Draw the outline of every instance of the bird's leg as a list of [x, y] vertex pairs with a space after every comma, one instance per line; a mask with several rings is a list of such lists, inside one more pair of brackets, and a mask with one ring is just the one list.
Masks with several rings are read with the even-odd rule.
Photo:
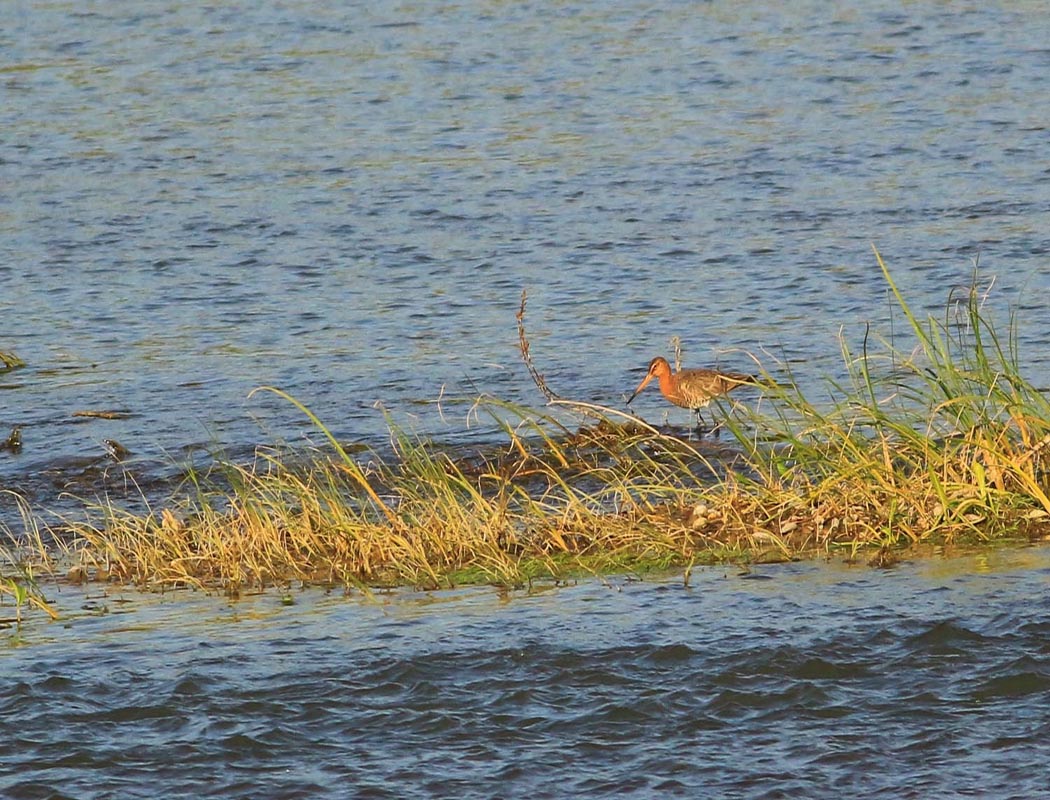
[[702, 415], [700, 408], [696, 408], [694, 411], [696, 415], [697, 424], [696, 427], [696, 431], [698, 435], [698, 438], [702, 437], [703, 433], [707, 428]]

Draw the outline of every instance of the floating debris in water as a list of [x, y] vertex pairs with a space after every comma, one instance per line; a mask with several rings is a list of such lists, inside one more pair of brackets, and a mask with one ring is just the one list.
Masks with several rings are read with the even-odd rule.
[[21, 426], [15, 426], [6, 440], [0, 443], [0, 451], [8, 450], [16, 454], [21, 452], [22, 448]]
[[118, 409], [116, 410], [81, 410], [73, 412], [72, 417], [81, 417], [107, 419], [126, 419], [132, 416], [131, 411]]
[[103, 439], [102, 444], [110, 456], [119, 462], [131, 455], [130, 451], [114, 439]]

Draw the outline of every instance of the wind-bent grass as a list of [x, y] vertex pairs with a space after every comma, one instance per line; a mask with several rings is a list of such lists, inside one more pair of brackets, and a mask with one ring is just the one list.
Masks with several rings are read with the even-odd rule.
[[225, 465], [227, 491], [212, 493], [203, 488], [179, 507], [137, 516], [106, 506], [95, 524], [78, 524], [66, 553], [77, 562], [76, 576], [101, 576], [145, 585], [176, 584], [223, 587], [230, 591], [293, 581], [362, 588], [406, 584], [431, 588], [478, 581], [515, 585], [533, 578], [635, 565], [664, 566], [696, 560], [698, 549], [713, 552], [699, 526], [688, 520], [691, 501], [710, 491], [697, 475], [710, 482], [716, 471], [690, 444], [638, 424], [632, 429], [605, 423], [573, 433], [552, 417], [495, 400], [482, 400], [475, 411], [491, 414], [504, 428], [506, 446], [456, 457], [391, 425], [393, 456], [383, 460], [371, 452], [365, 460], [354, 460], [318, 420], [314, 421], [337, 449], [335, 459], [320, 453], [303, 464], [264, 452], [252, 466]]
[[15, 607], [15, 624], [21, 625], [23, 608], [28, 606], [37, 608], [45, 612], [53, 619], [57, 617], [57, 613], [44, 595], [37, 581], [36, 573], [41, 570], [49, 570], [51, 565], [39, 526], [33, 517], [26, 502], [21, 496], [9, 491], [0, 492], [14, 500], [22, 517], [25, 534], [20, 542], [5, 526], [0, 526], [0, 533], [5, 541], [0, 546], [0, 602], [5, 597], [10, 597]]
[[[824, 543], [845, 529], [845, 541], [886, 545], [968, 537], [990, 538], [1042, 531], [1050, 514], [1047, 450], [1050, 445], [1050, 401], [1020, 374], [1015, 330], [1012, 320], [1007, 341], [1001, 339], [974, 286], [958, 308], [958, 315], [924, 319], [915, 316], [876, 250], [875, 256], [914, 339], [914, 347], [905, 352], [884, 341], [878, 353], [854, 353], [842, 345], [850, 385], [833, 387], [842, 400], [831, 408], [816, 407], [796, 386], [779, 386], [772, 391], [776, 415], [771, 418], [745, 414], [730, 422], [735, 435], [747, 447], [749, 460], [759, 476], [754, 488], [772, 507], [776, 498], [791, 499], [791, 521], [807, 528], [816, 543]], [[769, 439], [780, 443], [770, 448], [761, 443]]]
[[[503, 443], [473, 452], [444, 450], [389, 423], [392, 455], [350, 453], [305, 405], [277, 389], [263, 387], [300, 409], [327, 439], [331, 450], [304, 459], [262, 450], [253, 465], [224, 464], [223, 490], [195, 479], [196, 494], [141, 516], [107, 506], [96, 523], [76, 525], [64, 547], [76, 565], [70, 577], [102, 577], [149, 586], [178, 584], [241, 589], [300, 581], [361, 588], [403, 585], [438, 587], [473, 581], [517, 586], [534, 578], [735, 560], [784, 559], [804, 554], [1012, 537], [1040, 538], [1050, 527], [1050, 402], [1021, 376], [1013, 320], [1005, 342], [972, 290], [955, 316], [921, 319], [912, 312], [876, 251], [876, 257], [907, 324], [907, 349], [892, 341], [866, 342], [858, 354], [843, 345], [847, 384], [830, 384], [838, 402], [815, 404], [793, 383], [764, 374], [767, 413], [735, 405], [725, 421], [727, 446], [685, 441], [615, 409], [554, 398], [550, 414], [482, 397], [471, 414], [486, 414], [502, 429]], [[590, 422], [575, 431], [564, 421], [567, 413]]]

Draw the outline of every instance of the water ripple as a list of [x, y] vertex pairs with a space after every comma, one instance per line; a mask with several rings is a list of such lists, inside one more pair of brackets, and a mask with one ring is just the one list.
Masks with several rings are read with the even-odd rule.
[[[1049, 725], [1050, 663], [1045, 644], [1046, 618], [1026, 618], [1032, 588], [1045, 580], [1047, 551], [1027, 551], [982, 575], [963, 562], [953, 574], [920, 565], [877, 576], [848, 568], [790, 565], [769, 570], [764, 581], [741, 581], [695, 572], [693, 591], [673, 582], [624, 584], [619, 592], [595, 583], [500, 604], [488, 591], [463, 592], [435, 605], [425, 594], [377, 605], [331, 600], [296, 612], [264, 598], [230, 614], [179, 612], [186, 599], [131, 608], [140, 624], [128, 626], [115, 615], [83, 618], [56, 635], [55, 645], [27, 643], [4, 657], [14, 679], [0, 689], [0, 713], [19, 722], [18, 756], [3, 743], [4, 762], [20, 764], [17, 774], [0, 771], [5, 797], [36, 797], [54, 785], [77, 797], [132, 792], [151, 770], [150, 786], [167, 785], [170, 796], [189, 796], [205, 784], [227, 796], [295, 796], [306, 785], [323, 794], [349, 781], [374, 797], [487, 796], [509, 785], [538, 796], [709, 793], [756, 797], [868, 794], [926, 797], [951, 787], [1019, 797], [1037, 790], [1038, 778], [1021, 767], [1034, 757]], [[170, 633], [149, 633], [152, 617]], [[772, 608], [792, 613], [770, 618]]]

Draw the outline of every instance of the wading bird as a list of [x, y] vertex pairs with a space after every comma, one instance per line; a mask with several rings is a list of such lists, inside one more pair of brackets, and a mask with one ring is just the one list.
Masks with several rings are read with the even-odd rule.
[[755, 385], [755, 377], [740, 373], [721, 372], [709, 369], [689, 369], [673, 372], [667, 360], [661, 357], [655, 357], [649, 364], [647, 375], [627, 401], [628, 406], [655, 377], [658, 381], [660, 391], [666, 399], [675, 405], [693, 410], [696, 415], [699, 429], [706, 428], [700, 410], [709, 404], [714, 397], [725, 394], [743, 385]]

